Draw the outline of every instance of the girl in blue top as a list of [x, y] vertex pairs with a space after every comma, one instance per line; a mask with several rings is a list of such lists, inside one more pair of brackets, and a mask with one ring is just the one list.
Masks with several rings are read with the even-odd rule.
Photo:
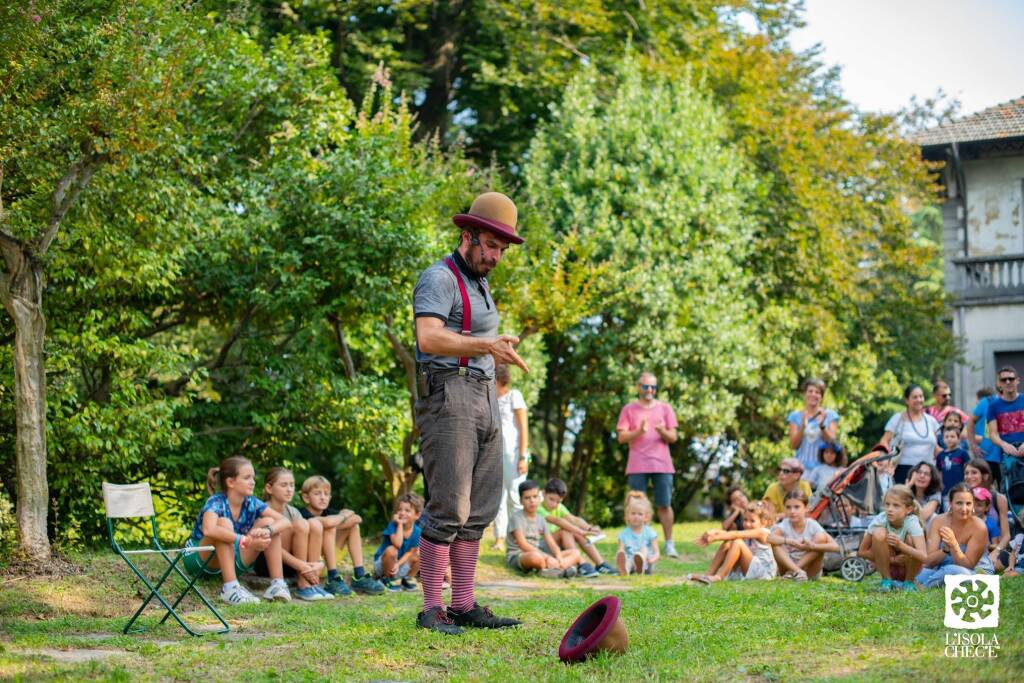
[[263, 596], [266, 600], [289, 601], [291, 596], [283, 577], [283, 559], [280, 533], [290, 527], [290, 522], [253, 494], [256, 482], [253, 466], [248, 459], [236, 456], [225, 459], [218, 468], [210, 468], [207, 478], [207, 488], [213, 495], [207, 500], [199, 514], [191, 536], [186, 543], [187, 547], [214, 546], [214, 555], [204, 567], [203, 563], [212, 555], [209, 551], [185, 554], [184, 563], [192, 573], [222, 574], [224, 582], [220, 595], [221, 600], [229, 604], [258, 603], [258, 599], [237, 581], [237, 574], [253, 571], [257, 555], [264, 553], [272, 583]]
[[650, 501], [642, 491], [630, 491], [627, 497], [625, 512], [627, 527], [619, 534], [616, 558], [619, 574], [624, 576], [629, 573], [648, 574], [653, 572], [655, 564], [660, 557], [657, 534], [650, 525], [653, 509]]
[[804, 409], [791, 412], [788, 417], [790, 446], [796, 451], [794, 455], [803, 466], [804, 472], [803, 477], [807, 478], [812, 470], [818, 466], [818, 453], [822, 443], [835, 443], [839, 416], [834, 410], [824, 409], [822, 405], [826, 387], [822, 380], [813, 378], [805, 381], [802, 388], [804, 395]]

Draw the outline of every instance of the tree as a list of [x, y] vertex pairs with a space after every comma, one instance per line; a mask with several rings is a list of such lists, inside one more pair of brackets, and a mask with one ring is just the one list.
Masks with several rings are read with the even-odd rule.
[[[752, 312], [744, 298], [734, 295], [750, 286], [745, 266], [753, 224], [746, 212], [753, 185], [740, 154], [727, 141], [728, 131], [714, 105], [685, 78], [670, 79], [645, 72], [636, 56], [628, 55], [611, 78], [603, 81], [595, 68], [585, 71], [568, 87], [564, 99], [533, 141], [524, 174], [536, 216], [532, 226], [545, 226], [556, 236], [573, 231], [594, 249], [589, 258], [605, 265], [603, 289], [616, 293], [600, 301], [585, 318], [563, 333], [548, 334], [548, 392], [545, 398], [559, 405], [560, 431], [568, 418], [579, 420], [568, 477], [574, 501], [582, 504], [595, 473], [625, 469], [610, 435], [626, 391], [642, 369], [654, 369], [661, 378], [661, 396], [672, 403], [680, 414], [680, 462], [689, 462], [686, 445], [695, 436], [722, 431], [731, 424], [738, 402], [728, 388], [748, 383], [756, 366], [757, 344], [744, 333]], [[557, 477], [558, 462], [549, 463]], [[552, 445], [561, 449], [560, 437]]]
[[17, 430], [18, 522], [21, 548], [32, 560], [47, 561], [50, 553], [46, 525], [48, 507], [45, 342], [47, 269], [65, 224], [98, 171], [124, 165], [156, 144], [158, 131], [173, 124], [172, 104], [187, 87], [181, 65], [197, 43], [190, 26], [179, 14], [156, 3], [91, 2], [75, 3], [52, 1], [19, 6], [7, 5], [0, 13], [4, 33], [0, 41], [0, 59], [7, 69], [0, 99], [0, 118], [6, 122], [0, 137], [2, 193], [0, 197], [0, 242], [5, 266], [0, 278], [0, 297], [14, 327], [13, 358]]

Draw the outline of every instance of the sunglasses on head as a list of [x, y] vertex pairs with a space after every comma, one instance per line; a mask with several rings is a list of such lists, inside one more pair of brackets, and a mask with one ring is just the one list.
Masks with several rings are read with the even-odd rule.
[[649, 390], [656, 390], [658, 385], [656, 384], [640, 384], [641, 389], [646, 391]]
[[799, 473], [803, 471], [799, 469], [793, 469], [785, 467], [783, 467], [779, 469], [780, 473], [784, 474]]
[[1000, 376], [999, 381], [1003, 383], [1010, 383], [1016, 380], [1018, 378], [1014, 376], [1010, 376], [1008, 377], [1001, 377]]

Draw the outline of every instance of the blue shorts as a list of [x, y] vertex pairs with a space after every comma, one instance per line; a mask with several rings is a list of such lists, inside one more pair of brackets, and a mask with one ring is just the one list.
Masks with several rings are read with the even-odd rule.
[[646, 493], [648, 480], [652, 480], [654, 491], [654, 501], [656, 506], [661, 507], [667, 507], [671, 506], [673, 482], [673, 474], [669, 473], [637, 473], [628, 475], [628, 486], [630, 490], [639, 491]]
[[[398, 570], [396, 576], [392, 578], [405, 578], [409, 577], [410, 565], [408, 561], [398, 566]], [[381, 557], [374, 560], [374, 568], [375, 576], [380, 577], [385, 577], [384, 570]]]

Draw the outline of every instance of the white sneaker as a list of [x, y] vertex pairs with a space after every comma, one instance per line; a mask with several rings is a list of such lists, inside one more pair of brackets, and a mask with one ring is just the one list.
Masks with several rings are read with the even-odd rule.
[[261, 601], [240, 584], [229, 590], [221, 589], [219, 596], [221, 601], [230, 605], [249, 604], [259, 603]]
[[263, 599], [270, 601], [281, 601], [286, 602], [291, 601], [292, 597], [286, 584], [278, 583], [272, 583], [263, 595]]
[[664, 553], [667, 557], [679, 559], [679, 555], [674, 544], [673, 540], [669, 540], [665, 542], [665, 548]]

